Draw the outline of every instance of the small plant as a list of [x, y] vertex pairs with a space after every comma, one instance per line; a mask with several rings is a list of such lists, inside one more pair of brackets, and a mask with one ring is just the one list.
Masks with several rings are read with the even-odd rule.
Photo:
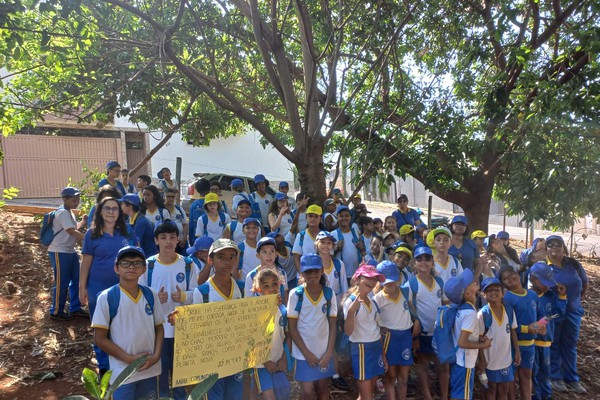
[[[107, 371], [98, 384], [98, 376], [96, 372], [88, 368], [84, 368], [81, 379], [92, 399], [97, 400], [110, 400], [116, 390], [135, 374], [137, 371], [146, 361], [147, 355], [137, 359], [126, 367], [119, 375], [112, 384], [109, 383], [112, 375], [112, 371]], [[218, 374], [213, 374], [208, 376], [205, 380], [197, 384], [189, 395], [187, 400], [200, 400], [214, 384], [218, 378]], [[91, 400], [87, 397], [82, 395], [73, 395], [64, 398], [63, 400]], [[160, 397], [165, 400], [167, 400], [171, 398]]]
[[87, 215], [91, 209], [95, 204], [95, 197], [98, 190], [98, 184], [104, 177], [104, 173], [98, 170], [98, 168], [89, 168], [85, 162], [81, 160], [82, 170], [85, 175], [81, 180], [74, 182], [70, 177], [67, 186], [76, 187], [81, 192], [81, 198], [79, 208], [81, 215]]
[[14, 187], [10, 187], [12, 188], [4, 188], [2, 193], [2, 197], [0, 199], [0, 208], [4, 207], [6, 203], [6, 200], [11, 200], [15, 198], [18, 194], [20, 190]]

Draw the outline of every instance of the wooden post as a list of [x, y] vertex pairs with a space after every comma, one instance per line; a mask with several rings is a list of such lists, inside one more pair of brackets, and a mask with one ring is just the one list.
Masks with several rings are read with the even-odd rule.
[[432, 212], [432, 201], [433, 197], [434, 196], [430, 195], [428, 197], [428, 220], [427, 224], [428, 228], [431, 228]]

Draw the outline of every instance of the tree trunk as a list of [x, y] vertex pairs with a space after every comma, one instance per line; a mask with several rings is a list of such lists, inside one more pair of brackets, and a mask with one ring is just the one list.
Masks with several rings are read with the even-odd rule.
[[302, 160], [296, 164], [302, 193], [306, 194], [310, 199], [309, 204], [316, 204], [322, 207], [326, 196], [324, 161], [324, 147], [320, 140], [311, 138], [308, 144], [306, 153]]
[[485, 231], [487, 234], [488, 226], [489, 214], [494, 184], [494, 179], [484, 179], [476, 178], [473, 185], [468, 188], [468, 193], [466, 196], [463, 194], [459, 196], [451, 195], [441, 196], [445, 200], [456, 204], [462, 208], [468, 220], [470, 232], [479, 229]]

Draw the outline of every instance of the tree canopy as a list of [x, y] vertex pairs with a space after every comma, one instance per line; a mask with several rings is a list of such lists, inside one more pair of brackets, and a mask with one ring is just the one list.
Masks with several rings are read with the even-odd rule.
[[[462, 207], [475, 227], [486, 227], [492, 194], [509, 201], [510, 211], [525, 214], [527, 219], [545, 218], [562, 225], [577, 212], [596, 211], [598, 197], [587, 185], [595, 182], [598, 158], [596, 141], [599, 94], [598, 53], [600, 44], [597, 3], [589, 0], [482, 2], [441, 0], [429, 2], [294, 1], [290, 2], [154, 0], [143, 1], [15, 0], [0, 9], [0, 64], [11, 72], [3, 80], [0, 118], [5, 135], [33, 122], [49, 112], [71, 114], [83, 121], [109, 122], [115, 114], [166, 132], [181, 131], [187, 140], [202, 146], [215, 137], [235, 135], [250, 126], [297, 167], [302, 188], [315, 200], [325, 197], [324, 155], [336, 151], [350, 158], [360, 180], [387, 171], [415, 176], [437, 195]], [[568, 189], [564, 184], [575, 177], [579, 184]], [[556, 185], [571, 194], [564, 197]]]

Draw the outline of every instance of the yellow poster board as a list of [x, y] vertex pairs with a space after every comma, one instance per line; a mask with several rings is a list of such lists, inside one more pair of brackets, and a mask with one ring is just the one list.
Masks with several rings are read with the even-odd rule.
[[173, 387], [189, 385], [199, 383], [209, 374], [217, 373], [220, 378], [232, 375], [267, 361], [271, 353], [271, 341], [276, 323], [275, 319], [279, 302], [278, 295], [269, 295], [228, 301], [177, 307], [178, 312], [175, 325]]

